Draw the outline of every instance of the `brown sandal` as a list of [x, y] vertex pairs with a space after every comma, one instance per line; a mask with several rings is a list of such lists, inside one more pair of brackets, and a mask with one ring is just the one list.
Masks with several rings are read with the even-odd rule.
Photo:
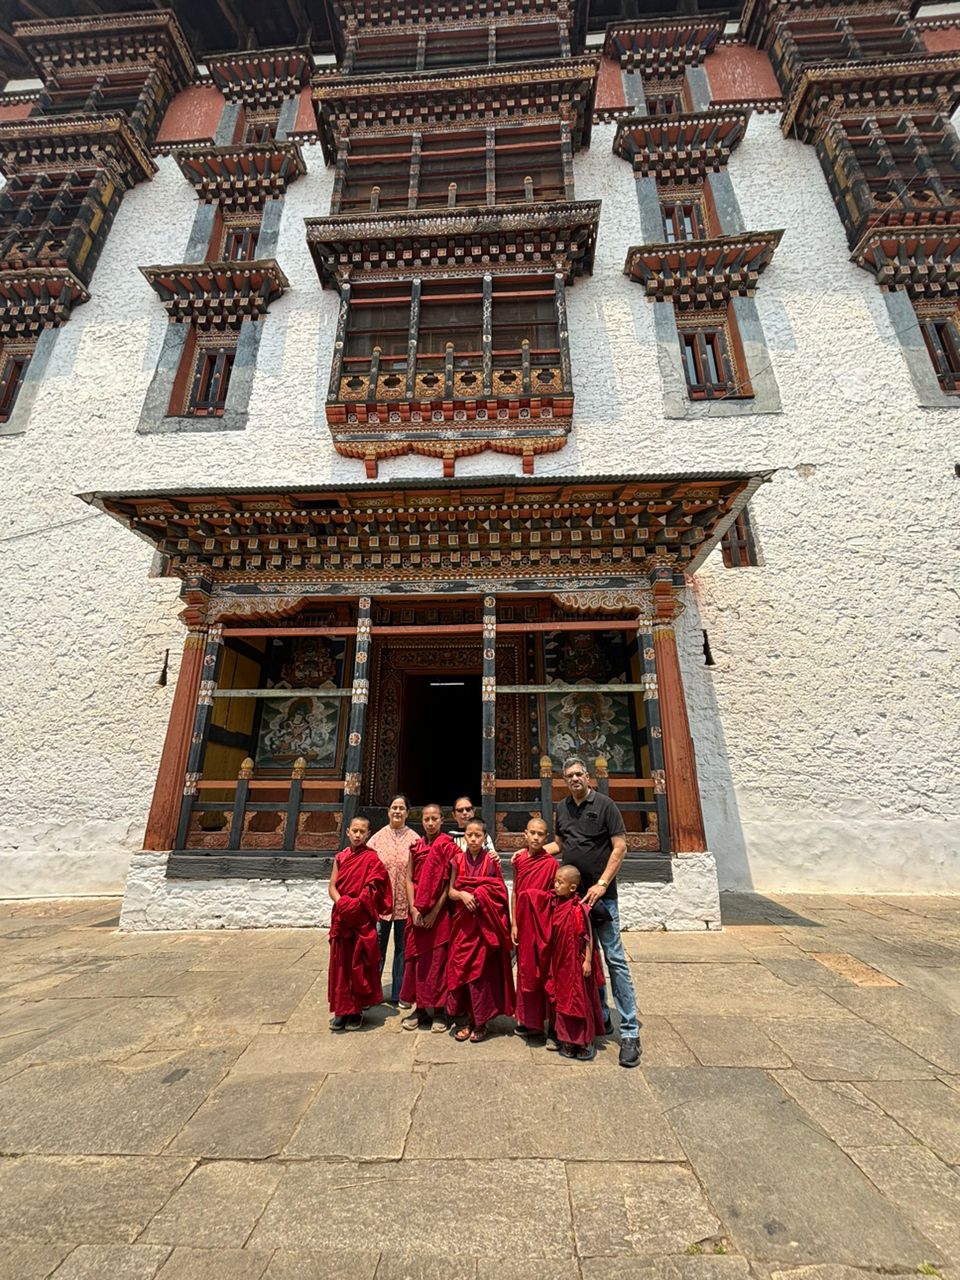
[[485, 1024], [474, 1028], [469, 1035], [469, 1039], [471, 1043], [481, 1043], [487, 1038], [489, 1033]]
[[465, 1042], [473, 1038], [473, 1031], [468, 1025], [464, 1025], [456, 1030], [453, 1037], [457, 1042]]

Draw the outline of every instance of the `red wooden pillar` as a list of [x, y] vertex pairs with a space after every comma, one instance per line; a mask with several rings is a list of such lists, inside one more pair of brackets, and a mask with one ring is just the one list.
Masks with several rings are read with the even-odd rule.
[[206, 633], [201, 630], [191, 630], [186, 637], [176, 686], [143, 843], [144, 850], [169, 850], [173, 847], [180, 811], [186, 768], [201, 675]]
[[703, 852], [707, 850], [701, 806], [693, 743], [691, 738], [677, 649], [676, 637], [672, 619], [657, 618], [653, 627], [653, 634], [662, 736], [671, 853]]

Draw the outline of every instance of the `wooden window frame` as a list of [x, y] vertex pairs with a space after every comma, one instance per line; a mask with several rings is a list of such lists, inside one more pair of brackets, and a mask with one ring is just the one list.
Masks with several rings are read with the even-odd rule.
[[176, 379], [182, 386], [180, 412], [181, 416], [199, 418], [224, 417], [236, 355], [237, 335], [231, 332], [197, 333], [193, 331], [181, 363], [181, 370], [185, 377]]
[[948, 395], [960, 395], [960, 313], [956, 305], [945, 307], [937, 305], [925, 307], [921, 304], [916, 307], [918, 321], [925, 345], [942, 391]]
[[724, 567], [729, 568], [759, 567], [759, 559], [749, 506], [744, 507], [721, 538], [721, 550]]
[[[693, 240], [708, 238], [708, 221], [702, 193], [679, 193], [675, 195], [667, 195], [660, 199], [660, 210], [664, 226], [665, 243], [683, 243]], [[686, 228], [688, 221], [690, 225], [690, 234], [686, 234]], [[677, 234], [682, 230], [684, 234]]]
[[34, 345], [30, 343], [15, 343], [4, 343], [0, 351], [0, 423], [7, 423], [14, 409], [34, 352]]
[[753, 397], [741, 341], [731, 309], [722, 312], [678, 311], [677, 316], [678, 339], [682, 367], [690, 400], [714, 402], [733, 399], [748, 399]]
[[[256, 260], [256, 251], [260, 230], [260, 222], [235, 222], [225, 221], [219, 241], [218, 261], [247, 262]], [[246, 252], [236, 252], [238, 245], [234, 242], [239, 238], [239, 248]]]
[[243, 141], [252, 144], [270, 143], [276, 140], [277, 131], [279, 123], [279, 111], [246, 111], [243, 127]]

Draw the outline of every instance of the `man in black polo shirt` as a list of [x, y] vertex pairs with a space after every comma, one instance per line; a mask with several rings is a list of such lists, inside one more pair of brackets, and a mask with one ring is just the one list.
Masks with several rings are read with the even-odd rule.
[[[614, 999], [620, 1019], [620, 1066], [636, 1067], [640, 1060], [638, 1016], [635, 993], [621, 938], [618, 909], [616, 877], [626, 853], [625, 827], [622, 816], [613, 801], [590, 787], [586, 765], [577, 757], [564, 762], [563, 772], [570, 794], [556, 807], [555, 844], [546, 848], [558, 850], [564, 862], [574, 865], [580, 871], [584, 902], [592, 906], [602, 897], [610, 920], [594, 924], [605, 957]], [[605, 1008], [605, 1024], [609, 1023], [609, 1009]]]

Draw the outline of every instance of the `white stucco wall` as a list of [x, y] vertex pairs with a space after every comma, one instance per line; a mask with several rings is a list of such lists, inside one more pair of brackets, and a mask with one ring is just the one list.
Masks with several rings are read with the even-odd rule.
[[[651, 306], [621, 272], [628, 245], [642, 240], [630, 166], [611, 155], [613, 126], [596, 126], [591, 150], [577, 159], [578, 196], [604, 199], [595, 274], [568, 293], [577, 402], [574, 433], [567, 448], [536, 463], [540, 474], [781, 468], [752, 504], [765, 566], [727, 572], [715, 556], [699, 574], [682, 623], [683, 659], [709, 835], [723, 888], [960, 891], [960, 819], [953, 761], [960, 757], [960, 675], [953, 541], [957, 412], [919, 409], [879, 291], [869, 276], [849, 264], [845, 237], [812, 149], [782, 138], [774, 116], [755, 116], [729, 168], [748, 229], [786, 229], [756, 297], [785, 410], [779, 415], [692, 422], [663, 419]], [[92, 297], [62, 329], [24, 435], [1, 440], [0, 707], [4, 801], [0, 810], [0, 896], [119, 890], [131, 853], [138, 850], [173, 692], [181, 635], [175, 582], [148, 578], [151, 549], [71, 497], [84, 490], [362, 480], [362, 465], [335, 455], [322, 414], [337, 303], [320, 289], [306, 247], [301, 218], [328, 212], [332, 175], [311, 147], [307, 175], [289, 188], [277, 256], [291, 284], [266, 321], [245, 433], [136, 436], [136, 426], [163, 337], [166, 313], [136, 268], [182, 258], [194, 214], [194, 193], [168, 158], [155, 179], [126, 195], [92, 281]], [[380, 479], [440, 476], [440, 461], [405, 457], [381, 465]], [[520, 460], [489, 453], [458, 462], [458, 475], [519, 473]], [[173, 661], [167, 688], [156, 685], [166, 647]], [[703, 666], [702, 627], [707, 627], [716, 667]]]

